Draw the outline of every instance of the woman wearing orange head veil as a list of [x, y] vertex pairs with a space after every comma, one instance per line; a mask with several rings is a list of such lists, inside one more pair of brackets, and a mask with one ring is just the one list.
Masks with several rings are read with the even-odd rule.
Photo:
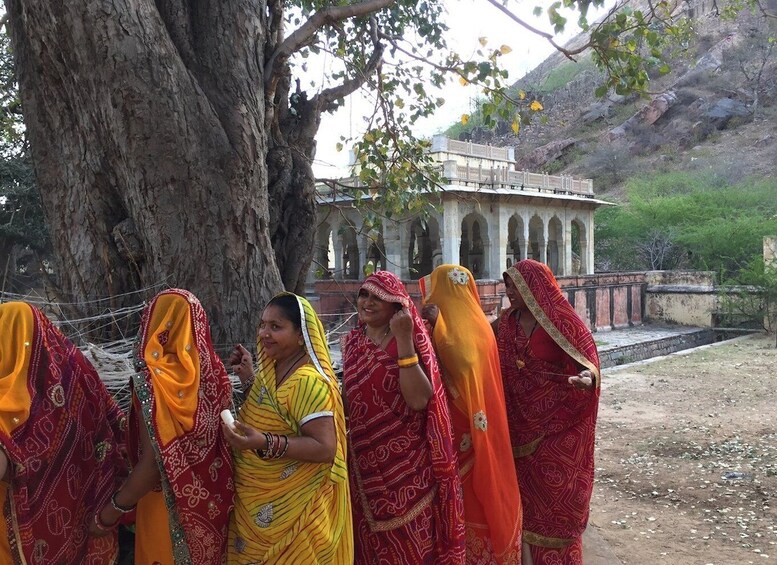
[[139, 565], [215, 565], [223, 563], [226, 552], [227, 529], [234, 491], [231, 454], [220, 428], [220, 412], [231, 405], [231, 386], [225, 368], [213, 349], [207, 317], [198, 299], [186, 290], [172, 289], [159, 293], [145, 309], [136, 347], [135, 372], [132, 378], [132, 404], [129, 421], [129, 452], [133, 468], [126, 482], [97, 515], [98, 529], [109, 527], [137, 505], [135, 547], [135, 563]]
[[594, 471], [594, 440], [599, 394], [600, 375], [598, 354], [591, 332], [563, 295], [550, 269], [544, 264], [531, 260], [524, 260], [517, 263], [504, 274], [507, 295], [512, 305], [498, 319], [497, 335], [506, 401], [508, 421], [523, 504], [523, 522], [524, 560], [537, 565], [564, 563], [572, 565], [582, 563], [582, 536], [587, 524]]
[[442, 265], [419, 281], [424, 302], [424, 313], [433, 327], [432, 336], [447, 394], [464, 495], [464, 512], [467, 540], [467, 564], [519, 564], [521, 559], [521, 503], [511, 450], [497, 346], [493, 333], [482, 309], [473, 276], [466, 268], [454, 265]]
[[92, 366], [75, 346], [64, 337], [40, 311], [25, 303], [13, 302], [0, 305], [0, 479], [0, 506], [3, 515], [0, 521], [0, 564], [32, 563], [101, 565], [115, 563], [118, 551], [116, 533], [98, 538], [87, 535], [96, 511], [106, 502], [126, 474], [126, 465], [121, 453], [121, 442], [127, 422]]

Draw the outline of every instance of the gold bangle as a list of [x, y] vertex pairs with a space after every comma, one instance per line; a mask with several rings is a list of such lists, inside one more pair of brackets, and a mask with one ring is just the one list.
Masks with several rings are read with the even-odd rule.
[[398, 360], [401, 361], [406, 360], [417, 359], [418, 355], [414, 353], [414, 354], [403, 356], [398, 357]]
[[397, 361], [399, 368], [407, 368], [412, 367], [418, 364], [419, 360], [417, 355], [411, 355], [413, 356], [399, 358]]

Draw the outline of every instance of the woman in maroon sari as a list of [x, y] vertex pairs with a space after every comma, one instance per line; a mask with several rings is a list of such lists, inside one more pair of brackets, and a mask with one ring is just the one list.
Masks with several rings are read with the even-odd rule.
[[463, 563], [465, 556], [463, 512], [460, 484], [445, 394], [429, 336], [401, 281], [390, 273], [381, 271], [368, 277], [360, 289], [357, 304], [360, 322], [343, 342], [344, 391], [349, 415], [349, 468], [354, 521], [355, 563], [369, 565], [405, 563], [439, 565]]
[[502, 314], [496, 327], [510, 432], [523, 505], [523, 521], [524, 561], [538, 565], [562, 563], [566, 565], [582, 564], [582, 534], [587, 524], [594, 471], [594, 440], [599, 394], [600, 375], [598, 354], [591, 332], [563, 295], [550, 269], [544, 264], [531, 260], [522, 260], [504, 274], [507, 295], [512, 306]]
[[0, 563], [5, 565], [27, 563], [106, 565], [115, 563], [118, 552], [116, 530], [101, 538], [89, 536], [90, 525], [94, 523], [96, 511], [106, 503], [127, 474], [127, 466], [122, 454], [126, 419], [87, 359], [38, 309], [22, 302], [0, 303], [0, 480]]

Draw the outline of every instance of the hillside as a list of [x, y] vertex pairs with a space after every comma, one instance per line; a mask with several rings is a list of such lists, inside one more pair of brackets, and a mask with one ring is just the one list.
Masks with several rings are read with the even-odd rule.
[[503, 123], [494, 130], [472, 127], [453, 126], [448, 134], [482, 143], [516, 146], [517, 168], [567, 174], [594, 179], [596, 194], [615, 201], [623, 200], [623, 184], [631, 177], [671, 171], [704, 171], [713, 173], [735, 183], [749, 176], [770, 176], [777, 157], [777, 46], [768, 38], [777, 36], [777, 23], [745, 12], [732, 22], [721, 17], [712, 3], [690, 2], [685, 13], [693, 21], [694, 39], [687, 45], [676, 46], [669, 52], [671, 72], [663, 76], [651, 76], [651, 95], [643, 98], [612, 95], [598, 100], [592, 94], [603, 78], [587, 55], [574, 63], [557, 52], [515, 84], [544, 105], [543, 116], [514, 136]]

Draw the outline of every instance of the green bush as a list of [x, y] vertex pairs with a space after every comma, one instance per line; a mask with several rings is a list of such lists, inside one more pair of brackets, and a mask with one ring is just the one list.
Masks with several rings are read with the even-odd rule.
[[611, 270], [688, 268], [717, 271], [722, 280], [734, 277], [762, 253], [762, 237], [777, 233], [777, 179], [746, 179], [732, 186], [720, 177], [699, 173], [675, 173], [634, 178], [626, 184], [627, 204], [598, 211], [596, 217], [597, 262]]

